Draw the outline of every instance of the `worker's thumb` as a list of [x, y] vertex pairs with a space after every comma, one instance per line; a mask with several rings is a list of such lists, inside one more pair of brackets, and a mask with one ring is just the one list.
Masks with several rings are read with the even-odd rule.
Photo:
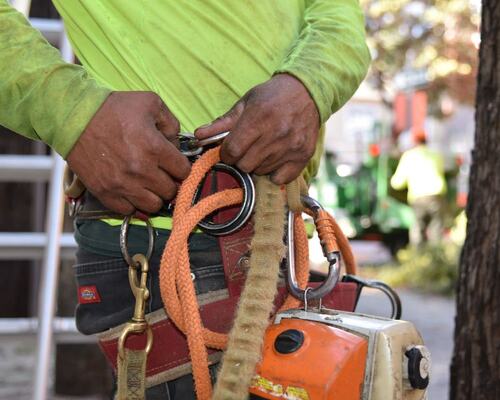
[[213, 136], [213, 135], [227, 131], [231, 131], [241, 116], [244, 110], [245, 106], [244, 100], [240, 100], [226, 113], [223, 116], [219, 117], [212, 122], [208, 124], [204, 125], [200, 127], [195, 130], [195, 135], [198, 139], [202, 139]]

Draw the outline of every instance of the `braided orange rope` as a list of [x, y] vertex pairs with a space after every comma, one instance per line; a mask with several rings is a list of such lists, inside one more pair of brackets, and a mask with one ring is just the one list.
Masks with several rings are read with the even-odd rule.
[[[227, 342], [227, 335], [209, 330], [203, 326], [191, 276], [188, 248], [188, 237], [199, 221], [218, 209], [241, 203], [243, 199], [243, 189], [229, 189], [207, 196], [195, 205], [191, 204], [197, 187], [211, 168], [220, 160], [219, 147], [206, 151], [193, 165], [190, 176], [183, 182], [177, 195], [171, 234], [162, 255], [160, 267], [160, 290], [166, 312], [175, 324], [187, 337], [198, 400], [209, 400], [212, 393], [211, 381], [209, 372], [207, 347], [224, 350]], [[308, 243], [304, 222], [298, 212], [294, 218], [295, 238], [295, 252], [297, 280], [301, 288], [306, 288], [309, 274]], [[319, 238], [330, 242], [337, 237], [346, 262], [347, 270], [350, 274], [355, 272], [354, 260], [347, 240], [331, 216], [323, 216], [322, 231]], [[300, 306], [300, 302], [289, 295], [281, 309], [287, 309]]]

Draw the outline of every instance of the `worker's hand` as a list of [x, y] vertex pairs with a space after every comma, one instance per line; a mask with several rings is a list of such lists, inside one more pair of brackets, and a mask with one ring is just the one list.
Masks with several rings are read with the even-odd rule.
[[162, 206], [164, 200], [170, 200], [175, 196], [177, 188], [176, 182], [186, 178], [190, 170], [190, 163], [179, 151], [176, 146], [179, 123], [157, 94], [149, 92], [114, 92], [107, 99], [92, 119], [67, 157], [67, 161], [71, 169], [82, 181], [88, 189], [109, 209], [122, 214], [130, 214], [137, 210], [150, 213], [158, 211]]
[[316, 105], [301, 82], [292, 76], [285, 74], [278, 74], [268, 81], [253, 88], [238, 101], [230, 111], [210, 124], [197, 129], [194, 134], [200, 139], [225, 131], [232, 131], [222, 143], [221, 154], [222, 161], [236, 166], [245, 172], [254, 172], [259, 175], [270, 174], [273, 182], [277, 184], [287, 183], [298, 177], [314, 153], [319, 131], [319, 117]]

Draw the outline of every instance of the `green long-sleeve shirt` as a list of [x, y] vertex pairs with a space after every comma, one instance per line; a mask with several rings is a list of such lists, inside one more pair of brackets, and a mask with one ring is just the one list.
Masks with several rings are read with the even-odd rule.
[[[292, 74], [302, 81], [315, 101], [323, 122], [350, 98], [365, 75], [369, 62], [369, 54], [365, 45], [363, 16], [357, 0], [321, 0], [223, 1], [212, 0], [140, 1], [109, 0], [103, 1], [53, 0], [63, 18], [69, 38], [83, 67], [64, 63], [60, 56], [24, 18], [10, 7], [5, 0], [0, 0], [0, 124], [28, 137], [42, 140], [62, 155], [66, 156], [91, 118], [112, 90], [150, 90], [158, 93], [181, 123], [182, 130], [191, 131], [224, 113], [248, 90], [279, 72]], [[318, 162], [320, 145], [310, 167], [315, 170]]]

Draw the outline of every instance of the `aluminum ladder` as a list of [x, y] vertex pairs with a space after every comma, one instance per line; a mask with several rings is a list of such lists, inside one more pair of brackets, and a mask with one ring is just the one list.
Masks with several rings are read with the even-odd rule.
[[[41, 279], [38, 294], [38, 318], [0, 318], [0, 335], [37, 334], [37, 355], [34, 375], [33, 400], [43, 400], [47, 399], [50, 382], [54, 338], [82, 342], [90, 340], [77, 333], [74, 318], [55, 318], [60, 258], [73, 258], [76, 246], [72, 234], [62, 234], [64, 214], [63, 178], [65, 161], [54, 151], [50, 156], [30, 155], [0, 155], [0, 181], [9, 182], [49, 182], [45, 229], [45, 233], [36, 233], [32, 232], [18, 233], [0, 232], [0, 258], [5, 260], [20, 259], [42, 259]], [[30, 23], [44, 34], [48, 41], [59, 47], [63, 59], [68, 62], [73, 62], [74, 58], [72, 50], [64, 30], [63, 22], [59, 20], [31, 18]], [[27, 16], [30, 8], [30, 0], [11, 1], [12, 5]]]

